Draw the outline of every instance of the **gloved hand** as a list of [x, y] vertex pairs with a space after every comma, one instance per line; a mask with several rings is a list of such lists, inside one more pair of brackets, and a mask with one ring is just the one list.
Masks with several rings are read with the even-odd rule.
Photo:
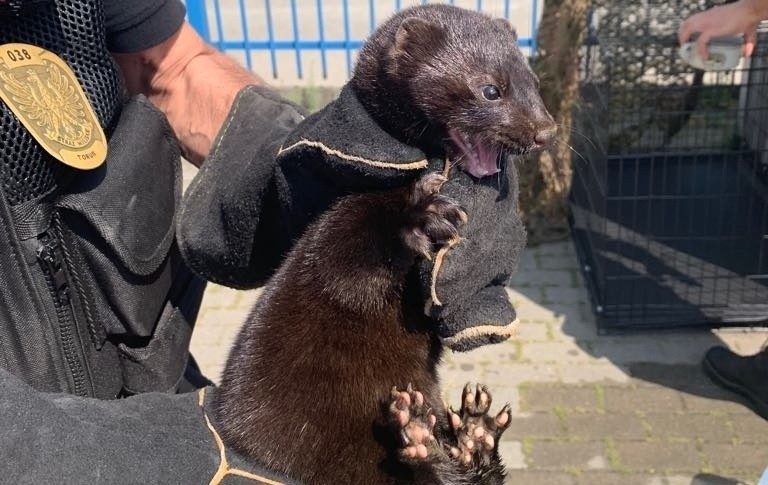
[[[236, 288], [256, 287], [270, 277], [295, 239], [300, 236], [308, 224], [338, 198], [351, 193], [406, 184], [429, 170], [442, 170], [444, 161], [439, 158], [427, 159], [421, 151], [389, 136], [371, 119], [348, 88], [343, 89], [338, 99], [304, 120], [305, 111], [264, 88], [251, 86], [240, 92], [208, 158], [187, 191], [177, 225], [177, 241], [189, 267], [205, 279]], [[462, 350], [509, 338], [515, 314], [502, 286], [515, 267], [526, 236], [517, 209], [517, 178], [514, 165], [509, 162], [500, 175], [477, 180], [456, 169], [440, 191], [462, 203], [470, 219], [461, 230], [465, 239], [420, 267], [425, 299], [432, 300], [429, 313], [436, 321], [438, 333], [449, 347]]]
[[276, 155], [283, 141], [307, 115], [304, 109], [282, 98], [268, 88], [249, 85], [238, 93], [229, 114], [215, 140], [209, 155], [185, 192], [181, 210], [177, 222], [177, 240], [183, 257], [192, 270], [205, 279], [229, 286], [240, 288], [252, 287], [267, 278], [279, 259], [278, 250], [284, 238], [280, 233], [271, 238], [264, 234], [263, 227], [273, 224], [267, 205], [274, 190], [273, 177], [276, 170]]
[[468, 222], [459, 229], [462, 239], [453, 245], [442, 249], [433, 260], [421, 262], [420, 273], [425, 297], [428, 301], [426, 312], [437, 320], [438, 332], [444, 344], [456, 351], [465, 351], [483, 345], [507, 340], [514, 332], [516, 314], [510, 302], [504, 285], [515, 269], [526, 240], [526, 233], [518, 209], [517, 171], [512, 161], [507, 161], [500, 175], [476, 179], [459, 170], [453, 169], [448, 181], [442, 186], [441, 193], [454, 199], [463, 207], [468, 216]]
[[393, 138], [378, 126], [360, 104], [350, 88], [344, 88], [338, 98], [323, 109], [307, 117], [303, 109], [279, 97], [268, 88], [249, 86], [239, 93], [206, 161], [186, 192], [177, 227], [177, 236], [182, 255], [193, 271], [208, 280], [236, 288], [251, 288], [263, 283], [273, 273], [285, 253], [313, 219], [340, 197], [357, 192], [403, 185], [423, 174], [429, 163], [422, 152]]

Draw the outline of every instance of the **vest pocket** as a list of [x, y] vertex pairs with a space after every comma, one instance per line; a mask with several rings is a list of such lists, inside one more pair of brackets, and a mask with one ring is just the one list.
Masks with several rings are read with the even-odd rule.
[[76, 235], [84, 260], [93, 278], [90, 284], [101, 322], [109, 336], [148, 337], [152, 335], [171, 286], [174, 269], [169, 258], [174, 239], [175, 215], [181, 193], [180, 150], [164, 116], [143, 97], [136, 97], [125, 106], [119, 123], [110, 141], [106, 163], [101, 166], [78, 176], [56, 203], [69, 227]]
[[103, 327], [104, 338], [117, 348], [122, 368], [123, 386], [129, 392], [172, 391], [183, 373], [192, 329], [205, 285], [187, 269], [180, 256], [175, 240], [175, 222], [181, 195], [180, 149], [165, 116], [140, 95], [124, 105], [120, 120], [110, 140], [106, 162], [96, 169], [80, 173], [56, 202], [88, 278], [83, 279], [84, 293], [90, 304], [89, 325]]

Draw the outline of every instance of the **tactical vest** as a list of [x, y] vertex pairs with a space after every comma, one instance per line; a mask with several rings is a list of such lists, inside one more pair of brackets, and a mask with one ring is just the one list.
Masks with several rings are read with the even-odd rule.
[[[4, 103], [0, 101], [0, 365], [41, 391], [58, 391], [109, 399], [124, 393], [176, 390], [187, 363], [189, 338], [205, 285], [184, 266], [175, 243], [175, 216], [181, 193], [181, 173], [178, 144], [164, 116], [143, 97], [127, 99], [117, 67], [106, 48], [102, 0], [30, 0], [25, 9], [23, 0], [11, 0], [0, 14], [0, 43], [21, 42], [41, 46], [62, 58], [72, 68], [109, 139], [107, 161], [99, 168], [86, 171], [67, 167], [43, 150]], [[47, 85], [48, 94], [56, 97], [55, 88]]]

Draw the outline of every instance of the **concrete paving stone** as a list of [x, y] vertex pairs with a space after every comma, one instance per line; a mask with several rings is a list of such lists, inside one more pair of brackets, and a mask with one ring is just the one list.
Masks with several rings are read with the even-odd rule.
[[748, 414], [753, 414], [754, 412], [747, 401], [739, 395], [724, 389], [717, 387], [710, 387], [702, 392], [694, 389], [681, 393], [685, 410], [693, 412], [704, 412], [727, 413], [735, 415]]
[[626, 365], [637, 362], [676, 362], [676, 353], [666, 353], [656, 338], [648, 336], [633, 336], [628, 338], [614, 337], [599, 337], [579, 342], [596, 358], [602, 358], [613, 363]]
[[576, 250], [572, 240], [571, 239], [567, 239], [559, 243], [555, 243], [559, 249], [561, 251], [565, 254], [569, 254], [576, 259]]
[[667, 441], [681, 439], [696, 441], [700, 440], [711, 443], [732, 443], [734, 433], [728, 422], [727, 416], [708, 413], [692, 413], [688, 412], [674, 413], [666, 413], [650, 412], [644, 414], [643, 421], [648, 427], [652, 437]]
[[567, 254], [573, 256], [575, 259], [575, 249], [570, 239], [565, 239], [567, 240], [543, 244], [528, 249], [530, 250], [534, 250], [538, 256], [542, 257], [550, 255], [556, 255]]
[[596, 323], [595, 316], [591, 304], [587, 301], [581, 301], [577, 302], [565, 303], [557, 302], [549, 304], [546, 306], [557, 315], [565, 317], [565, 321], [572, 320], [580, 320], [592, 324], [596, 329]]
[[517, 341], [526, 343], [531, 342], [537, 342], [552, 341], [552, 335], [548, 324], [544, 323], [519, 323], [519, 333], [513, 338]]
[[515, 363], [502, 366], [496, 366], [485, 368], [484, 377], [484, 382], [489, 383], [493, 383], [498, 382], [507, 386], [513, 386], [528, 382], [556, 382], [560, 380], [558, 365], [540, 364]]
[[234, 328], [234, 331], [238, 331], [245, 322], [247, 316], [248, 315], [241, 310], [235, 309], [208, 309], [205, 314], [205, 319], [208, 324], [214, 327], [218, 327], [223, 332], [230, 333]]
[[605, 395], [605, 407], [607, 412], [616, 412], [631, 413], [639, 411], [644, 413], [659, 412], [679, 412], [684, 410], [681, 393], [675, 390], [660, 388], [634, 387], [606, 386], [604, 391]]
[[537, 304], [516, 305], [515, 309], [518, 317], [522, 323], [529, 323], [548, 324], [563, 325], [566, 317], [564, 315], [555, 313], [550, 309]]
[[554, 288], [565, 289], [573, 289], [573, 274], [570, 270], [548, 269], [550, 270], [540, 269], [535, 271], [527, 271], [523, 270], [519, 272], [519, 278], [517, 277], [510, 282], [509, 286], [517, 289], [521, 288], [540, 287], [550, 289]]
[[518, 441], [525, 439], [537, 439], [548, 438], [555, 439], [564, 438], [566, 434], [561, 419], [554, 412], [543, 413], [539, 412], [530, 414], [524, 417], [514, 417], [510, 426], [502, 437], [502, 442], [507, 439]]
[[505, 485], [576, 485], [575, 477], [570, 474], [562, 472], [552, 472], [525, 470], [526, 471], [510, 470], [507, 474], [505, 481]]
[[[203, 354], [211, 353], [215, 348], [219, 346], [222, 339], [222, 330], [213, 325], [202, 325], [198, 324], [194, 330], [191, 345], [193, 350]], [[199, 318], [206, 318], [206, 313], [201, 312]]]
[[591, 340], [590, 345], [596, 356], [604, 356], [615, 363], [642, 362], [651, 362], [655, 364], [670, 364], [699, 365], [704, 352], [713, 344], [712, 337], [707, 333], [691, 333], [687, 338], [680, 336], [661, 338], [657, 335], [642, 334], [617, 337], [607, 336]]
[[531, 251], [529, 247], [528, 249], [523, 250], [521, 254], [518, 262], [518, 266], [516, 271], [511, 277], [510, 281], [516, 281], [517, 276], [531, 271], [535, 271], [536, 267], [536, 262], [535, 251]]
[[687, 442], [683, 443], [679, 442], [670, 443], [666, 442], [631, 442], [617, 441], [615, 445], [618, 460], [623, 468], [634, 472], [641, 471], [651, 473], [677, 471], [695, 472], [700, 470], [703, 464], [702, 458], [696, 448], [695, 443]]
[[628, 382], [629, 378], [627, 370], [620, 366], [610, 363], [583, 364], [566, 366], [562, 366], [559, 370], [561, 381], [566, 384], [593, 383], [607, 381], [611, 381], [616, 384], [620, 384]]
[[632, 363], [628, 366], [632, 380], [632, 385], [640, 387], [666, 387], [684, 391], [689, 390], [701, 393], [705, 391], [710, 391], [716, 387], [704, 373], [698, 363], [693, 365], [665, 364], [653, 362]]
[[208, 284], [203, 299], [203, 306], [210, 309], [227, 309], [237, 307], [239, 298], [240, 291], [214, 284]]
[[653, 475], [641, 473], [633, 474], [606, 471], [602, 472], [591, 471], [582, 474], [577, 477], [577, 485], [665, 485], [664, 479], [664, 475]]
[[589, 470], [605, 470], [610, 468], [610, 464], [606, 457], [602, 456], [596, 456], [590, 460], [587, 464], [586, 469]]
[[446, 351], [443, 356], [443, 364], [446, 366], [458, 367], [464, 370], [471, 370], [476, 367], [490, 367], [518, 362], [520, 358], [520, 349], [521, 343], [513, 338], [498, 344], [484, 346], [468, 352], [458, 352]]
[[588, 301], [588, 295], [586, 289], [582, 288], [573, 288], [560, 285], [560, 286], [543, 287], [544, 299], [541, 303], [544, 304], [550, 304], [556, 302], [560, 304], [573, 304]]
[[527, 342], [522, 345], [522, 362], [537, 363], [556, 363], [563, 366], [571, 364], [586, 363], [593, 360], [592, 356], [586, 352], [574, 341], [561, 341], [559, 342]]
[[521, 407], [524, 412], [550, 412], [555, 408], [562, 408], [572, 410], [600, 410], [599, 393], [595, 386], [567, 386], [559, 384], [549, 385], [536, 383], [538, 384], [528, 384], [521, 387]]
[[736, 439], [740, 442], [758, 444], [768, 447], [768, 421], [753, 413], [747, 414], [733, 414], [729, 415], [729, 421]]
[[540, 256], [537, 258], [537, 269], [546, 270], [556, 270], [573, 271], [578, 272], [579, 268], [576, 260], [569, 254], [549, 254]]
[[246, 308], [249, 313], [253, 307], [262, 293], [262, 289], [242, 291], [238, 291], [236, 295], [238, 308], [242, 309]]
[[502, 440], [499, 444], [498, 449], [503, 463], [507, 470], [522, 470], [527, 468], [527, 466], [522, 448], [522, 443], [518, 441], [506, 441]]
[[641, 418], [632, 413], [613, 414], [609, 413], [570, 413], [567, 418], [567, 434], [578, 439], [595, 440], [602, 440], [606, 438], [612, 438], [616, 440], [630, 440], [641, 441], [646, 439], [646, 432]]
[[440, 381], [444, 386], [461, 388], [468, 383], [474, 384], [479, 383], [484, 383], [488, 382], [484, 368], [470, 364], [461, 365], [445, 364], [438, 369]]
[[699, 365], [704, 357], [708, 349], [719, 343], [708, 333], [691, 333], [687, 342], [684, 338], [664, 339], [659, 343], [665, 351], [666, 355], [676, 355], [677, 362], [693, 365]]
[[704, 444], [700, 447], [709, 467], [717, 472], [741, 472], [749, 476], [758, 477], [768, 466], [768, 447], [745, 444], [741, 445], [709, 444]]
[[597, 328], [593, 320], [578, 318], [572, 318], [567, 315], [548, 325], [552, 328], [553, 340], [557, 341], [566, 340], [577, 340], [581, 346], [583, 342], [590, 342], [600, 338], [597, 332]]
[[758, 481], [756, 477], [750, 476], [740, 477], [709, 473], [698, 473], [692, 477], [680, 476], [670, 476], [668, 479], [668, 485], [753, 485]]
[[566, 442], [539, 440], [528, 441], [530, 449], [525, 449], [529, 467], [533, 469], [551, 469], [555, 470], [574, 469], [584, 470], [590, 462], [598, 457], [607, 460], [607, 456], [603, 443], [591, 441], [585, 442]]

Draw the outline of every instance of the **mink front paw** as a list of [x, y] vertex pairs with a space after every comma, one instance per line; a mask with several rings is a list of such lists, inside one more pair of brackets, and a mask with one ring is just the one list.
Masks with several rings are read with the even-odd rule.
[[404, 245], [413, 252], [431, 260], [435, 245], [441, 245], [459, 239], [458, 227], [467, 221], [467, 215], [456, 202], [449, 198], [439, 194], [439, 190], [448, 179], [443, 175], [435, 172], [425, 175], [413, 185], [409, 195], [409, 203], [407, 209], [407, 222], [401, 233]]
[[439, 445], [434, 435], [434, 428], [437, 420], [432, 411], [425, 402], [423, 394], [409, 385], [405, 391], [401, 391], [394, 387], [391, 392], [389, 410], [389, 419], [390, 423], [397, 433], [401, 441], [400, 457], [404, 462], [414, 464], [420, 462], [425, 462], [441, 454]]
[[463, 390], [461, 408], [458, 414], [450, 408], [448, 414], [449, 425], [456, 437], [457, 446], [451, 448], [449, 453], [464, 466], [484, 465], [490, 462], [497, 452], [500, 436], [510, 424], [511, 416], [509, 405], [505, 405], [495, 417], [491, 417], [488, 413], [493, 398], [485, 386], [479, 385], [473, 390], [468, 383]]

